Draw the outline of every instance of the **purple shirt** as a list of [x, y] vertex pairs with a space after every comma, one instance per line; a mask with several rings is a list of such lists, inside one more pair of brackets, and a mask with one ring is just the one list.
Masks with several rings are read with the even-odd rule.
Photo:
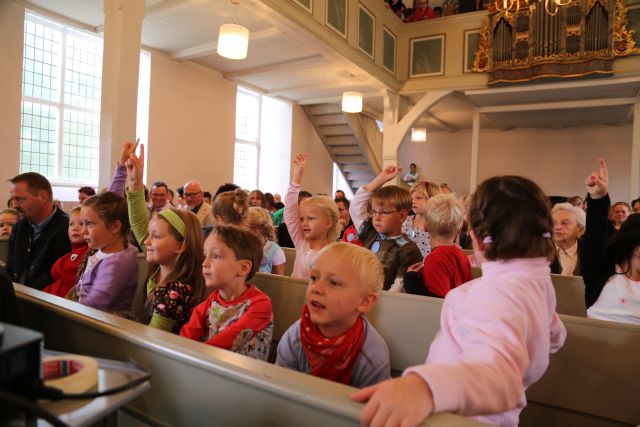
[[137, 284], [138, 268], [136, 259], [137, 251], [134, 245], [130, 245], [122, 251], [111, 254], [105, 258], [99, 260], [90, 271], [86, 269], [81, 276], [77, 284], [79, 303], [105, 311], [124, 311], [131, 310]]
[[558, 351], [564, 343], [566, 330], [555, 311], [556, 297], [551, 280], [548, 260], [541, 258], [482, 263], [482, 277], [457, 287], [448, 293], [442, 306], [440, 330], [430, 347], [425, 364], [409, 368], [404, 372], [418, 374], [430, 387], [433, 394], [434, 412], [452, 412], [467, 416], [472, 415], [489, 414], [476, 419], [482, 422], [502, 426], [517, 426], [520, 412], [526, 404], [525, 389], [542, 377], [549, 364], [549, 354]]

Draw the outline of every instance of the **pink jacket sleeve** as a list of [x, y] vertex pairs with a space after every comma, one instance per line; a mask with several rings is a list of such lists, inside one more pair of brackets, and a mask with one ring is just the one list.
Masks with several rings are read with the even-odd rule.
[[285, 197], [284, 220], [292, 240], [296, 248], [300, 247], [304, 242], [304, 237], [300, 229], [299, 220], [300, 216], [299, 214], [298, 197], [301, 187], [299, 184], [291, 183]]
[[[443, 313], [440, 334], [448, 335], [447, 342], [457, 342], [464, 361], [452, 359], [449, 363], [444, 356], [434, 363], [429, 363], [407, 369], [404, 374], [416, 373], [430, 386], [434, 400], [434, 412], [454, 412], [464, 415], [495, 414], [507, 411], [514, 408], [524, 393], [523, 379], [530, 364], [529, 355], [527, 351], [526, 332], [529, 324], [526, 313], [514, 303], [504, 306], [505, 297], [492, 298], [488, 297], [480, 301], [476, 301], [473, 306], [465, 307], [465, 316], [447, 316]], [[438, 337], [430, 349], [429, 361]]]

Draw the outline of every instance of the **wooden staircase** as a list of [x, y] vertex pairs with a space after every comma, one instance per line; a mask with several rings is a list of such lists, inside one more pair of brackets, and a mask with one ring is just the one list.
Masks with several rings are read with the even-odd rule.
[[[361, 186], [372, 180], [381, 170], [381, 138], [374, 120], [362, 114], [342, 113], [340, 104], [317, 104], [303, 107], [333, 161], [337, 164], [351, 188], [355, 192]], [[372, 126], [376, 128], [372, 132]]]

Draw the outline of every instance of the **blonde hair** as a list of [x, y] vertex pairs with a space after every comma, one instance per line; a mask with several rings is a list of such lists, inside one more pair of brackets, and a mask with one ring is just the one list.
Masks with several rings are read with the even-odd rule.
[[335, 242], [324, 247], [318, 254], [318, 258], [327, 255], [335, 256], [341, 260], [341, 267], [356, 271], [362, 290], [367, 294], [373, 293], [377, 294], [382, 290], [384, 281], [384, 271], [381, 262], [377, 256], [367, 249], [353, 244], [342, 242]]
[[426, 181], [422, 181], [414, 184], [411, 189], [411, 195], [418, 192], [421, 193], [428, 199], [439, 194], [442, 194], [442, 188], [437, 184], [432, 182]]
[[373, 193], [370, 198], [370, 203], [376, 202], [390, 206], [397, 210], [405, 210], [409, 212], [412, 206], [411, 194], [408, 190], [395, 185], [391, 185], [380, 188]]
[[247, 224], [249, 228], [255, 229], [259, 231], [261, 235], [268, 240], [275, 241], [275, 228], [271, 216], [266, 209], [258, 207], [250, 207], [248, 211], [248, 220]]
[[451, 194], [440, 194], [434, 196], [427, 200], [424, 210], [425, 225], [430, 235], [434, 237], [449, 241], [453, 241], [462, 228], [464, 216], [464, 207]]
[[334, 200], [327, 196], [316, 195], [304, 200], [299, 204], [299, 208], [306, 207], [306, 206], [315, 207], [324, 210], [332, 221], [332, 226], [327, 232], [327, 241], [332, 242], [336, 242], [340, 232], [339, 222], [338, 224], [339, 213], [337, 205]]
[[249, 206], [248, 202], [249, 198], [248, 194], [243, 189], [236, 189], [236, 190], [220, 193], [215, 199], [213, 203], [212, 209], [214, 217], [218, 216], [222, 217], [225, 223], [236, 225], [242, 225], [246, 222]]

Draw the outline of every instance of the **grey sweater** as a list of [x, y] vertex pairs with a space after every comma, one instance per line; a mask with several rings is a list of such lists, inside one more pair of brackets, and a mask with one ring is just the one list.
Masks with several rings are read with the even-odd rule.
[[[385, 341], [365, 317], [365, 336], [364, 341], [354, 365], [351, 386], [362, 387], [370, 386], [390, 378], [390, 358], [388, 348]], [[297, 320], [283, 335], [278, 345], [276, 365], [282, 366], [305, 373], [310, 373], [310, 366], [301, 345], [300, 330], [300, 320]]]

